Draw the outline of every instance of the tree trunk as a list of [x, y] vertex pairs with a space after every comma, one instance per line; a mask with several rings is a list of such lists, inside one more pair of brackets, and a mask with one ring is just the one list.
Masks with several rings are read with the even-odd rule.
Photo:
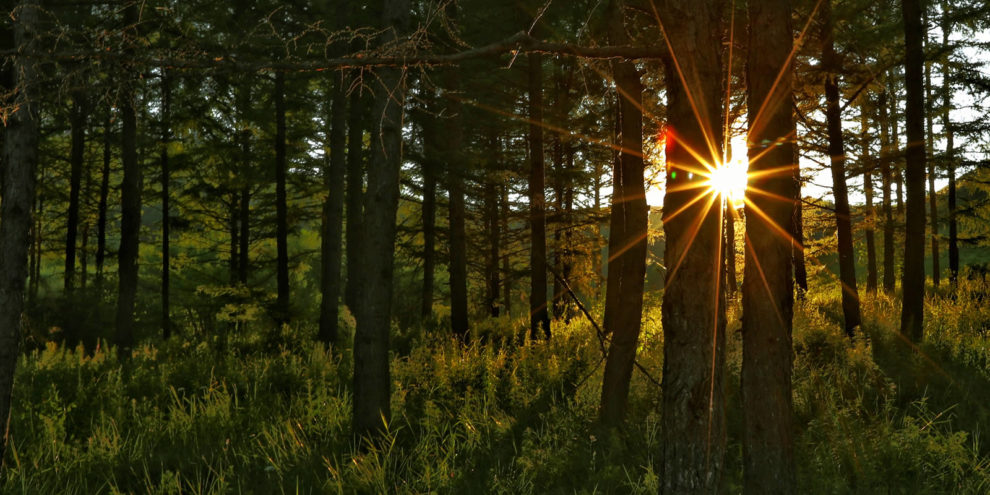
[[330, 111], [331, 115], [324, 117], [330, 122], [327, 130], [329, 151], [324, 172], [324, 186], [327, 193], [323, 207], [323, 221], [321, 251], [321, 298], [319, 339], [329, 346], [338, 343], [338, 321], [341, 286], [342, 239], [343, 233], [344, 180], [346, 172], [346, 133], [345, 128], [347, 117], [346, 109], [347, 98], [343, 75], [339, 74], [334, 86]]
[[925, 189], [926, 154], [925, 149], [923, 68], [924, 60], [921, 37], [922, 29], [922, 8], [920, 0], [902, 0], [905, 40], [905, 77], [906, 97], [905, 124], [907, 135], [906, 158], [906, 181], [907, 203], [904, 260], [902, 280], [903, 303], [902, 308], [901, 333], [916, 343], [921, 341], [923, 336], [924, 283]]
[[[116, 318], [116, 342], [120, 359], [129, 359], [134, 342], [134, 308], [138, 283], [138, 261], [141, 219], [142, 172], [137, 157], [136, 113], [135, 106], [137, 77], [129, 77], [121, 81], [120, 110], [122, 121], [121, 158], [123, 170], [123, 177], [121, 187], [121, 222], [120, 243], [118, 253], [118, 296]], [[124, 10], [124, 22], [126, 26], [134, 26], [138, 21], [138, 4], [134, 3], [127, 6]], [[136, 32], [132, 30], [128, 35], [137, 36]], [[126, 43], [135, 44], [136, 40], [131, 39]], [[128, 47], [127, 52], [134, 51]]]
[[[647, 245], [648, 210], [645, 195], [643, 148], [642, 101], [643, 88], [638, 71], [632, 61], [613, 62], [613, 75], [616, 86], [618, 109], [618, 144], [621, 150], [613, 174], [612, 210], [610, 234], [610, 247], [615, 244], [619, 249], [610, 252], [609, 283], [609, 290], [617, 289], [617, 296], [606, 299], [613, 304], [605, 307], [606, 332], [612, 336], [603, 377], [600, 416], [602, 423], [612, 427], [619, 426], [625, 417], [629, 390], [641, 326]], [[617, 1], [611, 5], [610, 42], [622, 44], [627, 43], [624, 24], [623, 2]], [[611, 242], [614, 235], [617, 242]]]
[[84, 101], [84, 96], [81, 90], [73, 93], [71, 112], [70, 180], [69, 187], [69, 203], [67, 213], [67, 220], [64, 268], [64, 289], [67, 293], [72, 291], [74, 287], [76, 252], [80, 212], [80, 191], [82, 179], [82, 171], [84, 163], [85, 138], [88, 110]]
[[[402, 147], [402, 118], [405, 93], [402, 69], [397, 67], [385, 67], [377, 70], [380, 87], [376, 88], [375, 108], [371, 114], [380, 123], [378, 132], [373, 133], [372, 155], [369, 164], [362, 245], [362, 287], [354, 340], [353, 407], [353, 431], [357, 436], [381, 432], [390, 419], [389, 333], [391, 318], [392, 288], [395, 236], [395, 224], [399, 193], [399, 177]], [[383, 24], [386, 28], [383, 43], [393, 42], [405, 33], [409, 20], [409, 0], [384, 0]]]
[[274, 102], [276, 116], [275, 157], [276, 203], [277, 285], [277, 294], [275, 318], [280, 325], [289, 322], [289, 313], [290, 295], [288, 261], [288, 240], [286, 178], [287, 170], [286, 147], [285, 72], [279, 71], [275, 73]]
[[704, 188], [704, 179], [695, 171], [704, 170], [704, 163], [689, 150], [696, 150], [709, 164], [721, 159], [722, 130], [720, 125], [722, 90], [720, 1], [700, 0], [688, 4], [672, 0], [662, 0], [659, 12], [672, 53], [665, 66], [668, 106], [666, 194], [664, 200], [665, 264], [668, 268], [662, 306], [662, 324], [665, 336], [661, 414], [662, 437], [661, 492], [668, 493], [715, 493], [720, 485], [725, 452], [724, 368], [725, 358], [725, 297], [722, 283], [724, 253], [721, 248], [721, 211], [712, 195], [691, 203]]
[[[930, 236], [932, 263], [932, 282], [935, 289], [939, 287], [941, 273], [939, 251], [939, 239], [937, 192], [935, 188], [936, 162], [933, 158], [934, 154], [933, 113], [933, 105], [931, 75], [931, 61], [925, 59], [924, 64], [925, 102], [924, 111], [926, 123], [926, 153], [928, 157], [928, 185], [929, 213], [931, 220]], [[929, 45], [928, 33], [929, 29], [929, 23], [927, 9], [924, 9], [924, 29], [923, 46], [927, 49]]]
[[437, 124], [431, 115], [424, 119], [423, 128], [423, 139], [424, 157], [421, 166], [421, 172], [423, 179], [423, 193], [422, 216], [424, 248], [423, 261], [423, 279], [420, 316], [425, 319], [431, 318], [433, 314], [436, 255], [436, 200], [439, 136], [437, 136]]
[[111, 156], [111, 129], [112, 125], [110, 108], [108, 106], [104, 124], [103, 161], [97, 210], [97, 247], [95, 263], [97, 288], [102, 289], [106, 248], [106, 232]]
[[736, 216], [735, 207], [731, 198], [727, 198], [725, 202], [723, 215], [725, 227], [724, 230], [725, 236], [723, 241], [725, 248], [726, 280], [726, 288], [729, 294], [735, 294], [738, 289], [738, 284], [736, 274], [736, 265], [735, 226], [734, 221]]
[[170, 125], [171, 95], [170, 81], [168, 76], [167, 69], [162, 68], [162, 96], [161, 119], [162, 119], [160, 160], [161, 168], [161, 193], [162, 223], [161, 230], [162, 240], [161, 295], [162, 335], [165, 340], [169, 339], [171, 335], [170, 302], [170, 197], [169, 187], [170, 178], [168, 146], [171, 140]]
[[741, 379], [744, 421], [744, 491], [753, 494], [789, 494], [797, 491], [795, 470], [792, 407], [792, 346], [793, 288], [791, 255], [793, 242], [788, 236], [796, 205], [800, 198], [796, 196], [793, 143], [796, 133], [790, 102], [792, 98], [792, 69], [789, 58], [792, 49], [791, 6], [787, 0], [749, 0], [750, 48], [747, 62], [750, 176], [747, 189], [745, 270], [742, 291], [743, 357]]
[[9, 422], [16, 365], [19, 355], [19, 345], [21, 337], [21, 315], [24, 303], [29, 237], [32, 222], [31, 211], [34, 202], [35, 170], [38, 161], [39, 119], [36, 86], [36, 27], [38, 20], [38, 7], [32, 2], [25, 1], [13, 12], [16, 16], [13, 21], [15, 43], [22, 56], [14, 59], [13, 71], [16, 75], [17, 91], [14, 95], [15, 110], [7, 118], [4, 136], [3, 162], [4, 166], [0, 207], [0, 420], [3, 426], [3, 436], [0, 442], [0, 468], [4, 457], [9, 438]]
[[860, 136], [862, 149], [861, 164], [864, 171], [863, 179], [867, 218], [865, 233], [867, 253], [867, 274], [866, 291], [872, 294], [876, 292], [878, 285], [878, 277], [876, 259], [875, 233], [874, 228], [876, 215], [873, 203], [873, 180], [872, 171], [874, 163], [871, 157], [869, 126], [869, 120], [865, 104], [861, 107], [860, 130]]
[[359, 90], [355, 90], [350, 94], [348, 128], [348, 145], [346, 191], [346, 262], [347, 280], [345, 288], [345, 303], [353, 315], [357, 313], [360, 297], [360, 288], [364, 282], [360, 273], [363, 251], [361, 246], [363, 215], [364, 189], [364, 167], [363, 144], [365, 125], [364, 116], [368, 109]]
[[[451, 308], [451, 328], [453, 335], [463, 341], [467, 341], [469, 328], [467, 286], [467, 246], [465, 220], [466, 214], [464, 183], [464, 158], [461, 148], [462, 138], [463, 118], [460, 100], [455, 97], [446, 99], [446, 108], [452, 119], [447, 129], [443, 156], [448, 184], [449, 202], [448, 209], [450, 253], [449, 263]], [[460, 84], [458, 69], [447, 70], [446, 79], [447, 91], [457, 94]]]
[[513, 279], [511, 269], [509, 249], [511, 240], [510, 239], [511, 230], [509, 225], [510, 207], [508, 196], [508, 185], [503, 184], [501, 188], [500, 215], [501, 219], [501, 234], [504, 244], [502, 253], [503, 300], [504, 314], [511, 317], [512, 300], [511, 293]]
[[489, 139], [489, 149], [490, 157], [489, 168], [484, 188], [485, 227], [488, 234], [488, 241], [489, 247], [485, 265], [486, 279], [486, 303], [491, 317], [496, 318], [500, 315], [499, 298], [500, 281], [499, 270], [501, 235], [499, 221], [500, 200], [497, 188], [499, 165], [497, 159], [500, 153], [498, 136], [493, 134]]
[[529, 191], [530, 210], [529, 214], [531, 237], [530, 264], [531, 277], [530, 292], [530, 337], [535, 340], [541, 336], [550, 339], [551, 332], [547, 302], [546, 235], [546, 217], [544, 169], [542, 87], [543, 83], [542, 56], [537, 53], [529, 53], [528, 58], [529, 63], [528, 74], [529, 117], [529, 156], [530, 160]]
[[239, 189], [230, 193], [228, 205], [228, 227], [229, 239], [228, 278], [231, 286], [235, 285], [239, 277], [239, 263], [240, 259], [239, 252], [240, 241], [239, 236], [240, 231], [239, 224], [240, 210], [239, 212], [240, 198]]
[[883, 256], [883, 287], [885, 292], [892, 294], [895, 289], [894, 236], [894, 224], [892, 200], [891, 196], [893, 150], [891, 145], [889, 116], [887, 103], [888, 95], [887, 90], [880, 93], [878, 106], [880, 111], [881, 139], [881, 152], [879, 160], [882, 180], [882, 204], [884, 217], [883, 228], [884, 237]]
[[[954, 288], [957, 283], [959, 268], [959, 259], [956, 194], [954, 134], [951, 122], [951, 108], [952, 110], [949, 66], [947, 62], [942, 62], [942, 98], [944, 108], [942, 114], [942, 125], [946, 134], [946, 143], [945, 160], [948, 178], [948, 212], [949, 236], [948, 257], [950, 273], [950, 281]], [[952, 31], [952, 18], [944, 14], [948, 9], [948, 2], [944, 2], [942, 6], [943, 13], [941, 25], [942, 35], [942, 46], [948, 46], [950, 35]]]
[[240, 144], [241, 164], [239, 174], [241, 181], [241, 187], [239, 195], [239, 216], [238, 223], [240, 228], [239, 239], [240, 245], [238, 250], [240, 258], [238, 265], [238, 281], [242, 284], [247, 285], [249, 272], [250, 225], [251, 169], [251, 134], [247, 114], [250, 103], [250, 85], [245, 85], [237, 95], [240, 99], [237, 103], [239, 112], [241, 113], [240, 120], [241, 129], [239, 133]]
[[793, 162], [798, 165], [793, 168], [793, 197], [797, 198], [794, 210], [794, 216], [792, 220], [791, 232], [795, 242], [792, 246], [792, 263], [794, 271], [794, 280], [797, 287], [797, 298], [803, 300], [808, 290], [807, 274], [805, 262], [803, 226], [803, 211], [802, 180], [799, 166], [800, 162], [800, 148], [796, 138], [793, 144]]
[[853, 244], [851, 220], [845, 172], [845, 155], [841, 117], [839, 102], [840, 96], [838, 84], [839, 61], [834, 49], [834, 22], [831, 15], [831, 0], [827, 0], [823, 2], [822, 53], [822, 64], [825, 74], [826, 117], [828, 130], [828, 152], [830, 159], [837, 230], [840, 280], [845, 333], [851, 337], [861, 322], [860, 309], [855, 269], [855, 256]]

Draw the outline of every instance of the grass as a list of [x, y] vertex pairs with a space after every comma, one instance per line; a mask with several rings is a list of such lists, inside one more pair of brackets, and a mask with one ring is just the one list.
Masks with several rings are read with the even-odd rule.
[[[396, 331], [393, 357], [392, 419], [386, 436], [374, 444], [358, 446], [349, 434], [351, 361], [347, 352], [337, 355], [311, 343], [315, 328], [284, 328], [273, 351], [266, 335], [232, 335], [224, 346], [180, 340], [140, 347], [126, 367], [118, 363], [114, 349], [103, 345], [92, 351], [50, 343], [25, 355], [18, 368], [6, 475], [0, 482], [3, 493], [513, 493], [657, 493], [660, 389], [638, 371], [633, 377], [628, 428], [613, 435], [600, 431], [595, 422], [601, 383], [600, 351], [589, 323], [579, 319], [558, 327], [553, 341], [509, 344], [527, 322], [505, 318], [478, 323], [476, 329], [489, 343], [460, 346], [429, 327]], [[926, 342], [917, 353], [905, 351], [896, 338], [897, 301], [882, 295], [864, 297], [865, 332], [850, 343], [833, 317], [838, 304], [838, 292], [813, 292], [795, 311], [794, 405], [800, 493], [986, 493], [990, 488], [990, 455], [981, 439], [990, 422], [985, 398], [990, 397], [990, 313], [982, 299], [988, 287], [966, 281], [958, 297], [931, 298], [926, 306]], [[737, 304], [730, 309], [728, 372], [729, 439], [724, 492], [741, 492], [741, 416], [738, 386], [741, 344]], [[650, 295], [639, 362], [658, 378], [663, 360], [658, 297]]]

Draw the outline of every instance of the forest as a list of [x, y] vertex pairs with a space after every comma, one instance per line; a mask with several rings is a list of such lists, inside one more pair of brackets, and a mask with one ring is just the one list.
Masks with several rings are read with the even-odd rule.
[[0, 343], [0, 494], [597, 493], [990, 493], [990, 119], [990, 5], [981, 0], [367, 0], [17, 0], [0, 7]]

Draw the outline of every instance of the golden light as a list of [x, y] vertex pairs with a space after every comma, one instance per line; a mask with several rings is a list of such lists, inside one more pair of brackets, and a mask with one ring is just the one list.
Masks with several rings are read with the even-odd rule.
[[745, 136], [735, 136], [730, 142], [731, 157], [726, 163], [718, 164], [711, 172], [707, 180], [707, 185], [712, 193], [738, 206], [744, 202], [748, 176], [748, 163]]

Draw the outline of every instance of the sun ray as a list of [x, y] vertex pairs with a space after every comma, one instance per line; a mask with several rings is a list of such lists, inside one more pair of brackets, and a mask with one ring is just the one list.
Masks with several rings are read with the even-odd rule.
[[[691, 230], [688, 236], [688, 242], [682, 250], [678, 259], [666, 280], [668, 284], [675, 278], [678, 271], [689, 250], [697, 236], [703, 223], [716, 199], [715, 195], [707, 194], [700, 197], [692, 201], [692, 204], [702, 198], [707, 197], [709, 201], [695, 222], [691, 224]], [[665, 222], [670, 220], [665, 219]]]
[[[773, 301], [773, 293], [769, 285], [766, 275], [758, 258], [756, 251], [753, 247], [748, 232], [745, 235], [745, 246], [752, 258], [752, 260], [762, 282], [763, 287], [766, 289], [768, 300]], [[779, 305], [773, 304], [774, 310], [779, 322], [782, 326], [786, 324], [778, 306]]]
[[790, 243], [792, 247], [803, 250], [804, 248], [786, 229], [779, 225], [772, 219], [750, 199], [746, 197], [745, 204], [753, 211], [771, 226], [772, 229]]
[[715, 378], [717, 367], [717, 352], [719, 317], [718, 319], [721, 303], [721, 284], [723, 269], [723, 256], [722, 252], [723, 244], [722, 227], [724, 219], [723, 216], [725, 210], [724, 206], [727, 198], [722, 197], [718, 215], [719, 215], [719, 232], [717, 246], [717, 254], [715, 260], [715, 272], [714, 310], [714, 314], [712, 334], [712, 347], [711, 351], [712, 355], [710, 389], [709, 404], [708, 429], [706, 451], [706, 458], [710, 457], [712, 428], [714, 411]]

